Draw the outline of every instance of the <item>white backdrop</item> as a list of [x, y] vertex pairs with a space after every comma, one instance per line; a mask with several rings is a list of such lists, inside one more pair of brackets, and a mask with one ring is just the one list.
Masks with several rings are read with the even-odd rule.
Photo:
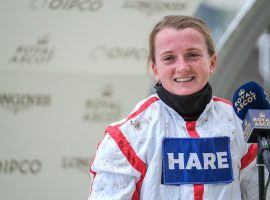
[[23, 200], [36, 199], [42, 200], [55, 199], [87, 199], [90, 182], [89, 166], [94, 156], [97, 143], [102, 138], [106, 125], [127, 115], [138, 101], [149, 95], [150, 82], [147, 73], [147, 52], [148, 36], [154, 24], [166, 14], [192, 14], [197, 8], [201, 1], [162, 0], [24, 0], [1, 0], [0, 13], [0, 143], [0, 199], [12, 200], [19, 199]]

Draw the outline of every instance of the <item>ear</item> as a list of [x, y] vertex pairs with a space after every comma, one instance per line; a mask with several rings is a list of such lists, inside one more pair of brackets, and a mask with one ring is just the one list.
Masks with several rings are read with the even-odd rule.
[[211, 59], [210, 62], [210, 73], [213, 74], [215, 72], [217, 63], [217, 57], [216, 53], [214, 54], [213, 55], [210, 59]]
[[157, 82], [159, 82], [160, 81], [158, 71], [156, 66], [153, 62], [151, 65], [153, 73]]

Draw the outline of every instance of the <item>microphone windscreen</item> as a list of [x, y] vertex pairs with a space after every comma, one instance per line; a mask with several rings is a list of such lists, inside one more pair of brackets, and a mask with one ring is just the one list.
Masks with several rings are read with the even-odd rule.
[[235, 112], [240, 119], [243, 120], [246, 114], [249, 109], [270, 109], [270, 103], [269, 98], [264, 90], [260, 85], [255, 82], [251, 81], [244, 84], [237, 89], [233, 96], [233, 107]]

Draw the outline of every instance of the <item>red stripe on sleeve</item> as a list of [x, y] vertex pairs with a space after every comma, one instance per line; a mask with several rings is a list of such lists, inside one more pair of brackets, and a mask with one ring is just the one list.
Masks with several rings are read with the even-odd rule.
[[256, 158], [258, 150], [258, 145], [256, 144], [251, 144], [249, 148], [247, 153], [242, 157], [241, 162], [241, 168], [240, 170], [244, 169], [246, 167]]
[[140, 191], [142, 183], [146, 173], [146, 164], [139, 158], [134, 150], [131, 146], [130, 144], [124, 136], [123, 134], [118, 127], [112, 126], [114, 127], [109, 127], [108, 126], [107, 131], [112, 138], [114, 139], [121, 151], [127, 159], [130, 164], [138, 171], [141, 173], [141, 176], [139, 180], [136, 184], [136, 188], [134, 193], [132, 197], [132, 200], [139, 200], [140, 198]]

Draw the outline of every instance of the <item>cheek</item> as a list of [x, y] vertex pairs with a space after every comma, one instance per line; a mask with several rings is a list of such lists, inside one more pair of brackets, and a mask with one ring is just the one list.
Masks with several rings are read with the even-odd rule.
[[159, 75], [161, 79], [166, 79], [171, 76], [172, 76], [174, 72], [172, 68], [168, 67], [165, 67], [161, 69], [160, 68]]
[[160, 76], [167, 73], [165, 72], [169, 69], [167, 68], [166, 67], [159, 64], [158, 63], [155, 67], [156, 74], [160, 75]]
[[196, 73], [200, 75], [200, 76], [205, 78], [210, 77], [211, 73], [210, 64], [207, 62], [203, 62], [199, 63], [197, 67], [193, 68], [194, 69], [198, 72]]
[[210, 68], [209, 70], [208, 68], [200, 72], [201, 76], [200, 76], [203, 82], [204, 81], [208, 81], [211, 75]]

